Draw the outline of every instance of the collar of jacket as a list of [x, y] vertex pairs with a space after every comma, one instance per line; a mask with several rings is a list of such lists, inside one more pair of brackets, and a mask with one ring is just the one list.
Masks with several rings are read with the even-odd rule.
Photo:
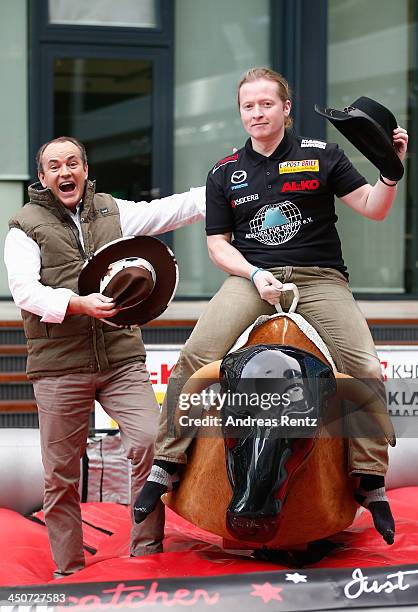
[[[40, 205], [46, 207], [55, 215], [61, 217], [68, 217], [68, 209], [57, 199], [49, 188], [44, 188], [39, 181], [29, 185], [28, 192], [30, 203]], [[96, 182], [87, 179], [82, 200], [82, 207], [81, 209], [85, 214], [87, 218], [92, 210], [92, 205], [95, 192]]]
[[286, 157], [290, 152], [294, 143], [295, 139], [293, 133], [289, 129], [285, 129], [283, 138], [276, 149], [267, 157], [257, 152], [253, 148], [251, 138], [247, 139], [245, 146], [245, 150], [254, 165], [257, 165], [269, 159], [280, 161]]

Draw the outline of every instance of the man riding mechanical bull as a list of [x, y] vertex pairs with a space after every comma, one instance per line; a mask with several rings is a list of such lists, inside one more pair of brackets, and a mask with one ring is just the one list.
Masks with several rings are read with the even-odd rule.
[[[408, 138], [406, 130], [398, 126], [392, 113], [372, 99], [361, 97], [343, 111], [314, 108], [331, 121], [380, 171], [379, 178], [373, 186], [357, 171], [339, 147], [321, 140], [298, 137], [291, 129], [291, 96], [287, 81], [279, 74], [267, 68], [254, 68], [245, 73], [238, 86], [238, 106], [242, 123], [249, 136], [243, 148], [216, 163], [208, 174], [206, 190], [207, 205], [206, 228], [209, 255], [214, 264], [229, 275], [202, 315], [183, 349], [169, 381], [161, 419], [153, 466], [146, 482], [134, 505], [135, 521], [142, 522], [151, 512], [162, 521], [163, 511], [160, 497], [178, 483], [178, 466], [187, 463], [186, 452], [190, 437], [175, 437], [169, 426], [184, 384], [194, 372], [211, 362], [224, 358], [242, 332], [262, 315], [274, 315], [278, 303], [284, 308], [289, 306], [291, 295], [283, 290], [286, 283], [296, 284], [300, 295], [297, 311], [318, 333], [328, 348], [337, 371], [365, 382], [384, 406], [386, 420], [378, 435], [347, 436], [347, 474], [358, 486], [354, 493], [356, 501], [371, 512], [376, 529], [389, 545], [394, 542], [395, 524], [385, 492], [385, 476], [388, 465], [388, 444], [395, 445], [395, 436], [388, 417], [380, 363], [366, 322], [351, 293], [336, 225], [335, 196], [360, 215], [373, 220], [383, 220], [388, 214], [396, 197], [397, 183], [402, 177]], [[240, 378], [245, 368], [268, 375], [263, 354], [247, 348], [252, 354], [232, 353], [222, 362], [222, 378]], [[290, 355], [293, 366], [279, 366], [281, 378], [287, 369], [309, 378], [302, 358]], [[250, 368], [252, 359], [261, 360], [262, 369]], [[263, 349], [271, 363], [274, 347]], [[312, 502], [307, 490], [304, 505], [309, 506]], [[244, 461], [239, 467], [241, 471], [247, 469]]]

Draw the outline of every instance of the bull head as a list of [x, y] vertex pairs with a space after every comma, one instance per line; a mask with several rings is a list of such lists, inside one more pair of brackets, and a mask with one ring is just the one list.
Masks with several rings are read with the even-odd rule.
[[335, 381], [330, 368], [316, 357], [293, 347], [278, 345], [257, 345], [242, 349], [228, 355], [221, 364], [221, 386], [228, 399], [223, 408], [222, 415], [228, 475], [233, 489], [233, 496], [228, 507], [226, 520], [228, 529], [235, 538], [269, 542], [277, 531], [281, 511], [291, 476], [309, 454], [321, 422], [321, 407], [327, 396], [335, 392]]

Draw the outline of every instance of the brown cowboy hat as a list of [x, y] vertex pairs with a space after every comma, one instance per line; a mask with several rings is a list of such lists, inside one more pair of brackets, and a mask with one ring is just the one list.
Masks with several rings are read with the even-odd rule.
[[154, 319], [164, 312], [174, 296], [178, 281], [178, 267], [173, 253], [164, 243], [154, 237], [141, 236], [118, 239], [105, 245], [96, 251], [82, 269], [78, 280], [79, 294], [86, 295], [99, 292], [114, 299], [117, 307], [121, 309], [115, 316], [103, 319], [106, 323], [117, 326], [142, 325]]
[[363, 96], [356, 100], [342, 111], [331, 108], [321, 108], [316, 104], [314, 108], [317, 113], [326, 118], [380, 171], [382, 175], [390, 180], [397, 181], [402, 178], [404, 171], [403, 165], [393, 145], [393, 131], [397, 126], [397, 121], [391, 111], [373, 99]]

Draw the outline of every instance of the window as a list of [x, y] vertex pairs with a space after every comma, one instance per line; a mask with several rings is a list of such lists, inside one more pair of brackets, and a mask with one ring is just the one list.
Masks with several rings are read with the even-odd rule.
[[[375, 99], [392, 110], [400, 125], [408, 129], [410, 116], [409, 99], [411, 69], [413, 65], [411, 51], [416, 34], [411, 22], [410, 0], [367, 0], [329, 0], [328, 5], [328, 89], [327, 106], [342, 109], [362, 95]], [[338, 207], [339, 222], [338, 226], [342, 241], [345, 260], [349, 268], [351, 285], [354, 291], [373, 293], [403, 293], [412, 289], [406, 282], [405, 270], [408, 266], [407, 217], [408, 213], [407, 187], [410, 176], [406, 164], [407, 171], [403, 180], [399, 183], [397, 199], [389, 216], [381, 223], [370, 221], [358, 215], [343, 205]], [[327, 139], [339, 143], [354, 164], [372, 185], [376, 182], [378, 171], [327, 121]], [[410, 141], [409, 156], [413, 145]]]
[[125, 27], [152, 28], [158, 27], [155, 0], [113, 0], [71, 0], [49, 0], [49, 23], [57, 25], [100, 26]]
[[[175, 25], [176, 31], [174, 165], [174, 189], [178, 192], [204, 184], [210, 167], [235, 147], [242, 147], [247, 137], [241, 125], [236, 102], [236, 88], [241, 76], [248, 68], [258, 65], [270, 66], [270, 0], [243, 3], [238, 0], [211, 0], [182, 0], [176, 3]], [[225, 275], [208, 260], [204, 227], [203, 223], [178, 230], [174, 234], [174, 251], [180, 267], [180, 281], [177, 296], [211, 297], [219, 287]]]
[[123, 199], [142, 200], [149, 198], [152, 186], [152, 118], [153, 64], [150, 60], [135, 59], [77, 58], [55, 57], [54, 64], [54, 136], [69, 134], [81, 140], [85, 145], [88, 153], [90, 177], [96, 179], [99, 190]]

